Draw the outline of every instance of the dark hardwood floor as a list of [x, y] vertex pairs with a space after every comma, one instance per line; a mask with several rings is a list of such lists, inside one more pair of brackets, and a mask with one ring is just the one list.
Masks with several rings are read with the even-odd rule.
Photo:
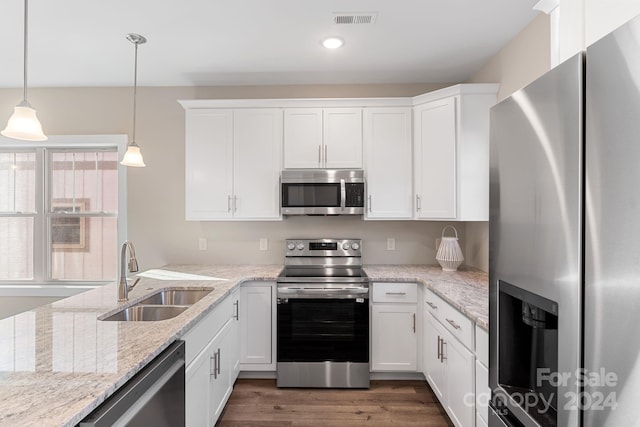
[[378, 427], [395, 426], [452, 427], [452, 424], [430, 388], [424, 381], [372, 381], [370, 390], [336, 389], [278, 389], [275, 385], [275, 380], [260, 380], [238, 379], [232, 394], [220, 419], [216, 425], [221, 427], [321, 426], [328, 427], [373, 426]]

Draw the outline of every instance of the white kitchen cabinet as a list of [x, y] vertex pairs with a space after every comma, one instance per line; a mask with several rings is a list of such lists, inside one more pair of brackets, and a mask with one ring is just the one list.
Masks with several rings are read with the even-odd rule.
[[222, 411], [230, 395], [235, 381], [234, 370], [239, 361], [239, 357], [237, 329], [233, 317], [235, 307], [234, 300], [234, 293], [226, 298], [190, 330], [183, 337], [186, 347], [185, 397], [186, 419], [187, 426], [210, 426], [214, 425]]
[[463, 315], [427, 289], [425, 295], [423, 357], [423, 372], [434, 392], [455, 426], [460, 427], [474, 426], [476, 417], [475, 356], [468, 346], [473, 347], [473, 338], [466, 332], [469, 328], [467, 324], [468, 318], [462, 319]]
[[445, 361], [445, 376], [446, 384], [445, 388], [447, 393], [446, 404], [447, 411], [454, 425], [461, 427], [473, 426], [475, 419], [475, 376], [474, 378], [475, 359], [474, 354], [463, 345], [447, 331], [443, 338], [442, 350]]
[[440, 341], [444, 335], [444, 328], [430, 313], [424, 312], [424, 325], [423, 356], [424, 360], [423, 367], [423, 372], [433, 391], [440, 402], [444, 402], [445, 378], [445, 366], [441, 359], [441, 350]]
[[365, 159], [365, 168], [367, 187], [367, 207], [364, 219], [388, 219], [395, 220], [412, 218], [413, 197], [412, 184], [412, 108], [400, 107], [393, 108], [366, 108], [363, 112], [363, 132]]
[[236, 288], [232, 293], [230, 297], [232, 301], [232, 305], [233, 309], [230, 322], [229, 345], [229, 359], [231, 374], [230, 384], [233, 385], [239, 374], [240, 370], [240, 357], [241, 327], [240, 312], [242, 301], [240, 288]]
[[497, 85], [458, 85], [453, 87], [419, 96], [414, 99], [414, 176], [415, 204], [414, 217], [418, 219], [435, 220], [488, 221], [489, 155], [489, 110], [496, 102]]
[[229, 219], [233, 216], [230, 207], [233, 190], [233, 172], [232, 168], [233, 144], [233, 111], [222, 109], [195, 109], [186, 111], [185, 136], [185, 196], [186, 220]]
[[261, 368], [255, 365], [272, 364], [272, 330], [273, 326], [272, 309], [273, 284], [268, 282], [256, 282], [258, 283], [244, 285], [241, 289], [241, 308], [240, 315], [241, 331], [240, 360], [243, 366], [243, 370], [256, 370]]
[[186, 109], [185, 167], [186, 178], [185, 193], [186, 220], [252, 220], [279, 219], [279, 175], [281, 168], [282, 138], [282, 109]]
[[393, 371], [416, 372], [417, 368], [417, 312], [417, 283], [373, 283], [371, 326], [371, 370], [376, 371]]
[[352, 168], [362, 168], [362, 108], [291, 108], [284, 111], [284, 168], [288, 169], [303, 168], [327, 168], [331, 169]]

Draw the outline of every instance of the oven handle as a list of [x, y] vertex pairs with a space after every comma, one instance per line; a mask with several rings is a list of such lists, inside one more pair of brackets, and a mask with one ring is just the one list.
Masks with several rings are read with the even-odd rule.
[[277, 289], [277, 296], [280, 297], [293, 299], [298, 298], [300, 299], [305, 298], [344, 299], [363, 298], [368, 300], [369, 289], [364, 287], [353, 287], [355, 288], [330, 290], [324, 289], [297, 289], [281, 288]]

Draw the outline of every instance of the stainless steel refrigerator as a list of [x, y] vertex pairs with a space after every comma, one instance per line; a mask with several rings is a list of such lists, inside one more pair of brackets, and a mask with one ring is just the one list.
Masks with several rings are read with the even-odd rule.
[[490, 357], [489, 380], [492, 391], [490, 426], [566, 426], [605, 427], [640, 426], [640, 16], [560, 65], [491, 109], [490, 227]]

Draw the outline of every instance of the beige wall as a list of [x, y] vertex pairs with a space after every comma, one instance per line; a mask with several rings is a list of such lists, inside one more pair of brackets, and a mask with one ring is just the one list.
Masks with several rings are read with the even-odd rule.
[[[310, 86], [218, 87], [140, 88], [138, 94], [138, 118], [137, 141], [141, 147], [147, 167], [143, 169], [128, 168], [128, 236], [135, 244], [141, 268], [152, 268], [168, 263], [281, 263], [284, 255], [284, 239], [294, 237], [344, 236], [362, 238], [365, 242], [365, 263], [435, 263], [435, 242], [445, 224], [437, 222], [399, 221], [364, 221], [358, 218], [338, 217], [292, 217], [279, 222], [188, 222], [184, 220], [184, 111], [176, 99], [328, 97], [360, 97], [413, 96], [448, 85], [415, 84], [411, 85]], [[49, 134], [78, 134], [127, 133], [131, 128], [131, 88], [60, 88], [56, 89], [34, 89], [30, 91], [30, 101], [37, 109], [45, 131]], [[8, 117], [21, 92], [15, 90], [0, 90], [0, 117]], [[396, 251], [386, 251], [386, 240], [390, 237], [396, 238]], [[208, 251], [198, 251], [198, 240], [201, 236], [208, 240]], [[259, 238], [269, 239], [269, 250], [259, 251]], [[464, 224], [457, 224], [462, 243], [465, 239]]]
[[520, 33], [468, 80], [469, 83], [499, 82], [501, 86], [498, 96], [499, 101], [505, 98], [515, 91], [527, 85], [550, 69], [550, 24], [548, 15], [540, 14]]
[[[469, 79], [468, 83], [492, 83], [499, 82], [501, 86], [497, 99], [501, 100], [507, 97], [517, 90], [527, 85], [550, 69], [550, 21], [547, 15], [541, 14]], [[489, 222], [474, 222], [466, 224], [466, 239], [464, 249], [466, 264], [488, 271], [489, 255], [488, 241], [489, 235]]]

